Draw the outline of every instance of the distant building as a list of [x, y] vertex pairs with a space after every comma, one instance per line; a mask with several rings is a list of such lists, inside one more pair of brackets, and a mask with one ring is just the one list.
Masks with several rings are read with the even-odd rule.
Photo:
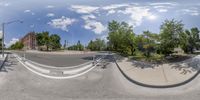
[[20, 41], [24, 44], [24, 48], [22, 49], [31, 50], [36, 50], [37, 49], [37, 45], [36, 42], [37, 44], [36, 40], [36, 36], [35, 32], [29, 32], [31, 33], [27, 33], [23, 38], [22, 37]]

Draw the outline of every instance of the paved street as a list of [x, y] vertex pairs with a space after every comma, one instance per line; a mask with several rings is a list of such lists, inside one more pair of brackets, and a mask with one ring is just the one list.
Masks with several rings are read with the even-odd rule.
[[[5, 67], [0, 74], [0, 94], [1, 100], [58, 100], [62, 100], [67, 98], [76, 99], [92, 99], [90, 100], [99, 99], [116, 99], [120, 100], [124, 99], [135, 100], [172, 100], [176, 99], [185, 100], [199, 100], [200, 94], [200, 85], [197, 83], [200, 82], [200, 78], [199, 76], [188, 84], [180, 87], [168, 89], [159, 89], [147, 88], [136, 85], [127, 81], [122, 75], [119, 71], [114, 63], [109, 63], [104, 69], [101, 65], [97, 67], [88, 73], [80, 77], [64, 80], [55, 80], [42, 77], [31, 72], [18, 62], [14, 57], [10, 55], [7, 62], [6, 61]], [[106, 57], [111, 61], [111, 57]]]
[[[89, 61], [92, 61], [95, 54], [71, 54], [73, 55], [66, 54], [60, 55], [52, 54], [38, 53], [30, 52], [26, 52], [25, 55], [26, 59], [36, 62], [47, 65], [53, 66], [57, 67], [55, 66], [64, 67], [73, 66], [85, 63]], [[14, 52], [16, 53], [22, 57], [24, 57], [24, 52]]]

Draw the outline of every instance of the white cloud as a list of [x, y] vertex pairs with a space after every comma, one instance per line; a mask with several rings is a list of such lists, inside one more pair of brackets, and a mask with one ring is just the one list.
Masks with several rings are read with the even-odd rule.
[[93, 20], [87, 20], [85, 23], [84, 28], [90, 30], [91, 30], [96, 34], [100, 34], [107, 29], [106, 28], [101, 22], [100, 22]]
[[56, 7], [52, 5], [48, 5], [48, 6], [45, 7], [47, 8], [52, 8]]
[[158, 9], [158, 12], [167, 12], [169, 10], [165, 9]]
[[32, 12], [31, 15], [35, 15], [36, 14]]
[[9, 6], [10, 4], [9, 3], [5, 3], [4, 6]]
[[12, 38], [10, 42], [9, 40], [9, 43], [5, 43], [5, 46], [8, 47], [9, 47], [13, 44], [14, 44], [20, 40], [17, 38]]
[[175, 2], [161, 2], [159, 3], [150, 3], [149, 5], [155, 6], [160, 5], [167, 5], [174, 6], [178, 4]]
[[29, 26], [31, 27], [29, 28], [34, 28], [36, 26], [33, 24]]
[[100, 8], [98, 7], [93, 6], [79, 5], [73, 5], [72, 4], [71, 9], [77, 12], [78, 13], [83, 13], [88, 14], [94, 12], [98, 9]]
[[88, 14], [90, 15], [84, 15], [81, 17], [85, 22], [84, 28], [88, 30], [90, 30], [94, 32], [96, 34], [100, 34], [104, 31], [106, 30], [106, 26], [105, 28], [104, 25], [102, 23], [95, 20], [93, 19], [97, 19], [95, 18], [97, 17], [92, 14]]
[[123, 7], [126, 7], [130, 5], [128, 4], [113, 4], [111, 5], [110, 5], [102, 7], [103, 10], [111, 10]]
[[104, 42], [108, 42], [108, 38], [107, 40], [108, 34], [105, 35], [102, 35], [100, 38], [100, 39], [106, 41]]
[[182, 12], [184, 14], [188, 14], [192, 16], [198, 16], [200, 13], [197, 8], [196, 8], [192, 7], [194, 8], [183, 9], [179, 11]]
[[60, 18], [51, 20], [51, 22], [48, 22], [48, 24], [55, 28], [58, 28], [64, 31], [68, 31], [68, 27], [73, 24], [73, 23], [77, 21], [76, 19], [73, 19], [63, 16]]
[[25, 10], [24, 13], [28, 13], [32, 11], [30, 10]]
[[23, 13], [30, 13], [31, 15], [35, 15], [35, 13], [28, 9], [23, 11], [25, 12]]
[[52, 17], [56, 15], [53, 13], [49, 13], [48, 12], [47, 17]]
[[[114, 14], [116, 13], [120, 13], [125, 15], [130, 16], [130, 20], [127, 19], [126, 21], [131, 25], [134, 27], [141, 25], [142, 22], [145, 17], [152, 20], [156, 18], [158, 18], [150, 12], [150, 8], [152, 7], [146, 6], [142, 6], [138, 4], [130, 3], [132, 4], [115, 4], [104, 6], [97, 6], [79, 5], [72, 5], [70, 9], [78, 13], [83, 14], [88, 14], [86, 15], [82, 15], [81, 17], [85, 22], [84, 28], [90, 30], [94, 31], [96, 35], [97, 34], [101, 34], [104, 30], [105, 32], [106, 28], [101, 22], [97, 21], [98, 17], [103, 16], [103, 15], [98, 16], [94, 16], [96, 15], [96, 11], [106, 11], [107, 13], [106, 15]], [[160, 12], [165, 12], [168, 10], [160, 9]], [[165, 4], [172, 4], [170, 3], [162, 3]], [[157, 5], [158, 7], [158, 4], [151, 4], [153, 5]]]
[[134, 27], [139, 26], [142, 22], [144, 17], [147, 17], [148, 18], [152, 16], [153, 14], [149, 12], [150, 9], [149, 8], [141, 7], [128, 7], [124, 10], [117, 11], [124, 14], [129, 14], [130, 16], [131, 21], [129, 21], [129, 24], [133, 26]]
[[10, 6], [10, 3], [6, 2], [0, 2], [0, 6], [6, 6], [4, 7]]
[[94, 19], [97, 17], [92, 14], [89, 15], [83, 15], [81, 18], [85, 20]]
[[113, 10], [109, 10], [107, 14], [108, 15], [116, 13], [116, 11], [112, 9]]

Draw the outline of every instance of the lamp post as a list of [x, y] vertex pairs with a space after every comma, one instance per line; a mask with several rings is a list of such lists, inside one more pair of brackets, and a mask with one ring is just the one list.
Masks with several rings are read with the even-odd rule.
[[22, 22], [24, 21], [16, 20], [12, 20], [14, 21], [4, 22], [2, 24], [2, 57], [4, 57], [4, 39], [5, 29], [4, 31], [5, 25], [6, 25], [16, 22], [24, 23]]

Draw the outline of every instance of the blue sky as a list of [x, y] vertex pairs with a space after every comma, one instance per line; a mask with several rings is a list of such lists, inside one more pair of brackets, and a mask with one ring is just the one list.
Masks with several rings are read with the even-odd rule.
[[120, 21], [124, 21], [132, 25], [135, 33], [140, 34], [145, 30], [149, 30], [158, 34], [160, 26], [165, 19], [173, 19], [182, 20], [185, 25], [185, 28], [197, 27], [200, 28], [200, 23], [198, 22], [200, 18], [200, 1], [196, 0], [147, 0], [0, 0], [0, 23], [7, 22], [14, 20], [23, 20], [25, 23], [13, 23], [5, 26], [5, 42], [7, 46], [9, 46], [17, 41], [27, 33], [33, 31], [37, 32], [48, 31], [53, 34], [57, 34], [61, 36], [61, 43], [63, 44], [66, 39], [70, 45], [75, 44], [79, 40], [85, 45], [91, 40], [97, 38], [106, 39], [107, 33], [108, 33], [107, 26], [108, 22], [114, 20]]

